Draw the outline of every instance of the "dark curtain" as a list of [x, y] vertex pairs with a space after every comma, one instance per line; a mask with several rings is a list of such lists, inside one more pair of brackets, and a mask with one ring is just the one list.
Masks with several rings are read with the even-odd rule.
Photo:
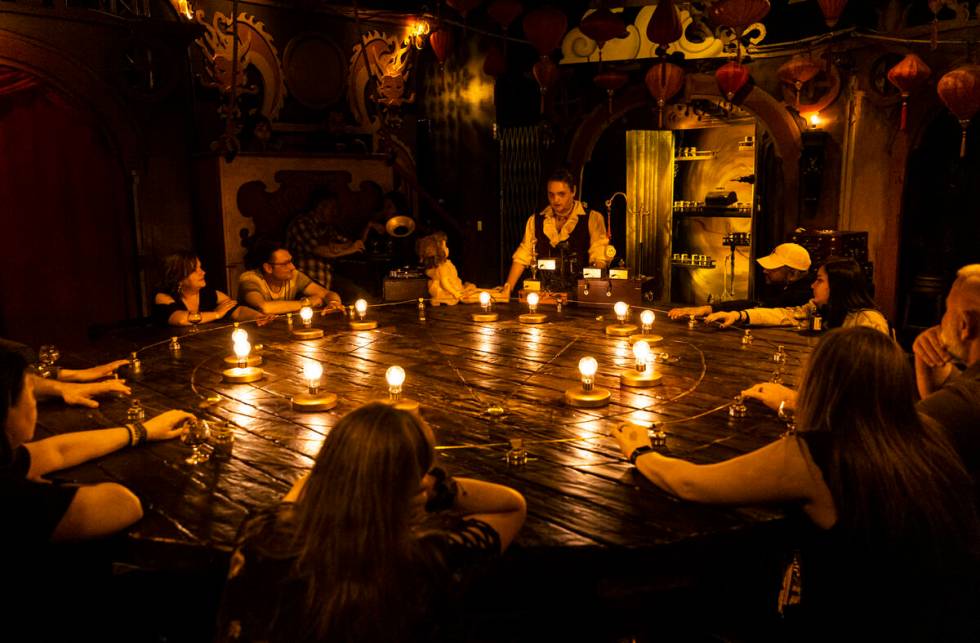
[[0, 257], [0, 334], [35, 346], [53, 342], [69, 349], [82, 343], [90, 327], [138, 316], [134, 269], [134, 237], [127, 207], [127, 188], [123, 168], [103, 138], [93, 116], [35, 76], [0, 65], [0, 233], [4, 242]]

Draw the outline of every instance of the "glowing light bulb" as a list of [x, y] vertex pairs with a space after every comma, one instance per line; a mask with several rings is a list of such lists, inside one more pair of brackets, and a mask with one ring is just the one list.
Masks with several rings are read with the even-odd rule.
[[479, 301], [482, 308], [486, 312], [488, 312], [490, 307], [491, 296], [489, 292], [485, 291], [481, 291], [479, 295]]
[[811, 127], [815, 129], [820, 127], [822, 120], [819, 115], [819, 112], [814, 112], [809, 116], [809, 120]]
[[389, 387], [389, 399], [393, 401], [397, 400], [401, 394], [402, 386], [406, 377], [406, 373], [402, 367], [396, 365], [388, 368], [386, 371], [385, 377]]
[[642, 330], [645, 333], [649, 332], [655, 319], [655, 313], [651, 310], [644, 310], [640, 315]]
[[360, 320], [363, 320], [365, 316], [367, 308], [367, 304], [366, 300], [362, 299], [358, 299], [355, 303], [355, 309], [357, 313]]
[[539, 296], [536, 292], [532, 292], [527, 295], [527, 302], [529, 307], [529, 311], [533, 314], [536, 310], [537, 306], [539, 302]]
[[624, 302], [620, 301], [614, 305], [614, 311], [618, 319], [621, 323], [625, 322], [629, 309], [629, 305]]
[[581, 376], [582, 383], [584, 391], [591, 391], [594, 383], [594, 376], [597, 370], [598, 366], [596, 359], [590, 356], [587, 356], [580, 359], [578, 366]]
[[323, 373], [323, 366], [318, 361], [309, 360], [304, 363], [304, 377], [307, 381], [310, 393], [315, 394], [320, 385], [321, 378]]
[[231, 337], [232, 335], [233, 345], [241, 342], [247, 342], [248, 338], [248, 333], [244, 329], [236, 327], [233, 331]]
[[313, 316], [313, 312], [312, 308], [308, 306], [304, 306], [300, 311], [300, 316], [303, 322], [305, 328], [310, 328]]
[[247, 341], [242, 341], [234, 343], [234, 352], [238, 359], [238, 368], [247, 368], [247, 362], [251, 349], [251, 344]]
[[645, 372], [651, 356], [651, 350], [648, 342], [640, 340], [633, 345], [633, 350], [635, 361], [635, 369], [639, 372]]

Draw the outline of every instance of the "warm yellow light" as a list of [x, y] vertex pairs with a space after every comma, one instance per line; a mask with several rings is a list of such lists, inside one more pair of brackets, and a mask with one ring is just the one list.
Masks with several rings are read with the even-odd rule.
[[620, 322], [624, 322], [627, 314], [629, 310], [629, 305], [622, 301], [618, 301], [614, 306], [614, 311], [617, 317]]
[[596, 359], [590, 356], [587, 356], [580, 359], [578, 366], [580, 372], [583, 377], [593, 377], [597, 371], [598, 364]]
[[809, 117], [809, 121], [812, 128], [816, 128], [820, 127], [823, 121], [820, 117], [819, 112], [813, 112]]
[[323, 366], [318, 361], [309, 360], [304, 363], [304, 378], [308, 381], [312, 381], [314, 380], [318, 383], [323, 373]]
[[248, 332], [241, 328], [236, 328], [232, 333], [233, 345], [242, 342], [247, 342], [248, 338]]
[[655, 313], [651, 310], [645, 310], [640, 314], [641, 323], [645, 329], [649, 327], [654, 323], [655, 319]]
[[358, 299], [355, 303], [355, 309], [360, 319], [364, 318], [367, 308], [367, 304], [366, 300], [362, 299]]
[[300, 316], [305, 323], [311, 320], [313, 316], [313, 311], [311, 307], [307, 306], [300, 309]]
[[529, 308], [530, 312], [534, 313], [536, 309], [539, 302], [539, 295], [535, 292], [530, 292], [527, 296], [527, 301]]
[[424, 48], [424, 37], [430, 33], [430, 25], [426, 20], [420, 19], [411, 22], [408, 27], [404, 41], [404, 44], [412, 44], [418, 49]]
[[637, 371], [641, 372], [645, 371], [651, 355], [651, 350], [648, 342], [640, 340], [633, 345], [633, 350], [635, 361], [635, 367]]
[[489, 292], [485, 291], [481, 291], [479, 295], [479, 301], [484, 310], [488, 309], [490, 304], [491, 296]]
[[385, 375], [387, 383], [391, 387], [401, 387], [406, 378], [406, 373], [402, 367], [396, 365], [388, 368]]
[[247, 341], [241, 341], [235, 343], [233, 347], [234, 352], [238, 359], [238, 368], [243, 368], [247, 367], [247, 360], [251, 350], [251, 344]]

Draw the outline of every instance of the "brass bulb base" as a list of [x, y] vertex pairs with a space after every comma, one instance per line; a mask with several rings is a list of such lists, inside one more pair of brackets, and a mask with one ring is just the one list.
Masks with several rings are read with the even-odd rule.
[[630, 335], [628, 339], [631, 345], [639, 341], [645, 341], [652, 346], [659, 344], [664, 340], [663, 336], [652, 334], [639, 334]]
[[351, 329], [359, 331], [370, 330], [376, 329], [378, 325], [377, 320], [366, 320], [368, 321], [360, 320], [351, 320], [349, 323]]
[[324, 334], [323, 330], [318, 328], [295, 328], [290, 332], [294, 339], [306, 340], [322, 338]]
[[589, 391], [585, 391], [580, 387], [572, 389], [565, 390], [564, 398], [565, 402], [570, 406], [582, 408], [591, 408], [604, 406], [608, 404], [612, 395], [609, 390], [597, 387]]
[[292, 403], [293, 410], [301, 412], [317, 412], [330, 410], [337, 405], [338, 397], [335, 393], [319, 393], [315, 394], [304, 393], [293, 396]]
[[492, 417], [499, 417], [503, 416], [506, 412], [505, 408], [500, 405], [491, 405], [485, 410], [486, 414]]
[[544, 323], [547, 319], [547, 315], [544, 313], [525, 313], [520, 315], [518, 319], [520, 323], [531, 324], [537, 324]]
[[644, 388], [656, 386], [661, 384], [662, 375], [658, 373], [653, 373], [649, 366], [647, 371], [641, 372], [634, 370], [623, 371], [620, 376], [620, 381], [623, 386], [638, 388]]
[[[261, 355], [250, 354], [246, 360], [247, 366], [259, 366], [263, 364], [263, 359]], [[228, 355], [223, 360], [224, 364], [229, 367], [236, 367], [240, 361], [238, 357], [234, 355]]]
[[238, 368], [238, 367], [227, 369], [222, 372], [222, 380], [229, 383], [248, 383], [258, 381], [264, 378], [264, 373], [262, 369], [253, 366], [249, 366], [244, 368]]
[[494, 312], [490, 312], [488, 313], [474, 313], [470, 316], [474, 322], [491, 322], [498, 321], [499, 317], [498, 313]]
[[391, 405], [396, 409], [411, 412], [418, 412], [420, 408], [420, 403], [414, 400], [405, 398], [400, 398], [394, 401], [389, 398], [381, 400], [383, 403]]
[[605, 329], [605, 333], [610, 336], [625, 337], [637, 332], [638, 328], [635, 324], [618, 323], [618, 324], [607, 325]]

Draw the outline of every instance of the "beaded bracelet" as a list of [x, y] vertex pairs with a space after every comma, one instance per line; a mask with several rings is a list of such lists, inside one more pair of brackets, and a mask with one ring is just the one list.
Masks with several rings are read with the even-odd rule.
[[131, 424], [127, 424], [123, 426], [127, 430], [129, 438], [128, 444], [127, 446], [131, 447], [135, 445], [136, 439], [136, 430]]
[[135, 421], [133, 424], [136, 435], [136, 438], [134, 446], [139, 446], [143, 444], [147, 441], [148, 435], [147, 429], [143, 423], [139, 421]]

